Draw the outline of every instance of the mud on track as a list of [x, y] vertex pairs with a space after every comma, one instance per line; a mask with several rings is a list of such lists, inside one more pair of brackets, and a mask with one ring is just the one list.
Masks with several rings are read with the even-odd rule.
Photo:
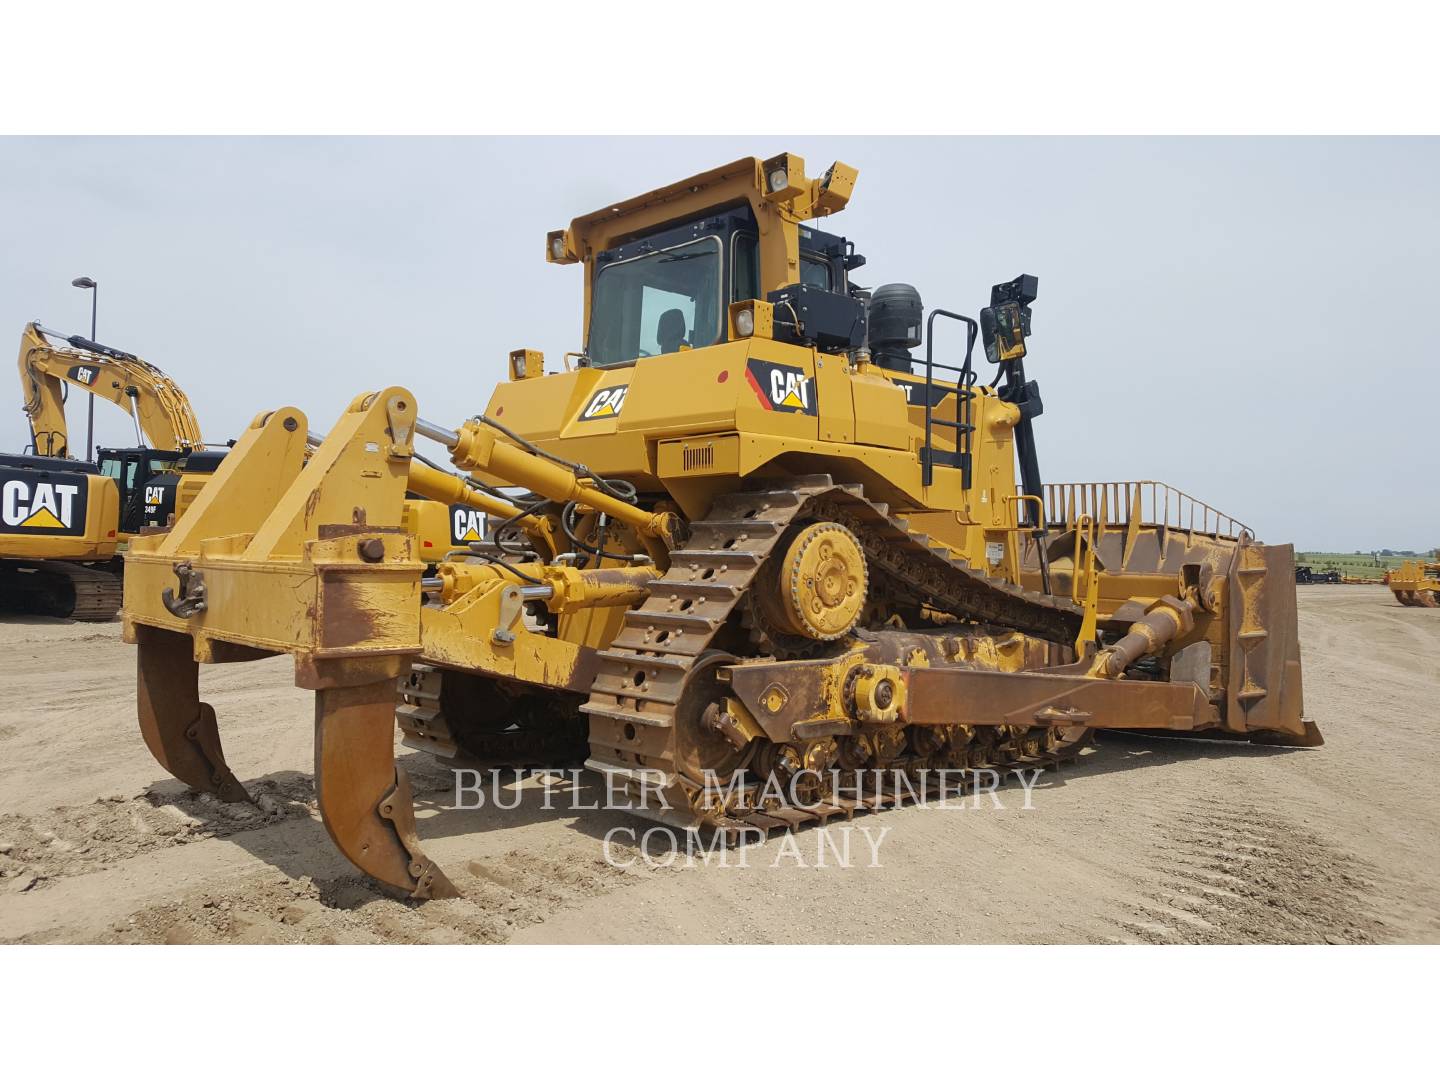
[[[748, 855], [746, 866], [615, 867], [601, 857], [607, 830], [639, 824], [617, 811], [545, 809], [532, 783], [513, 812], [445, 810], [453, 795], [450, 772], [424, 756], [401, 753], [414, 781], [422, 840], [465, 895], [423, 906], [394, 898], [362, 880], [333, 850], [314, 810], [310, 696], [294, 688], [285, 658], [206, 669], [201, 689], [217, 709], [230, 765], [256, 797], [255, 806], [229, 805], [191, 793], [165, 775], [144, 750], [133, 717], [134, 654], [119, 640], [119, 627], [16, 619], [0, 622], [0, 692], [0, 940], [124, 942], [1007, 942], [1347, 942], [1440, 941], [1440, 813], [1432, 800], [1440, 753], [1440, 611], [1400, 607], [1381, 587], [1309, 586], [1299, 589], [1307, 712], [1322, 728], [1328, 744], [1318, 752], [1115, 736], [1062, 773], [1042, 779], [1029, 812], [1018, 794], [1001, 791], [1005, 810], [904, 808], [854, 822], [886, 829], [878, 866], [815, 867], [816, 829], [797, 836], [804, 868], [772, 843]], [[635, 853], [623, 839], [614, 850], [626, 861]]]

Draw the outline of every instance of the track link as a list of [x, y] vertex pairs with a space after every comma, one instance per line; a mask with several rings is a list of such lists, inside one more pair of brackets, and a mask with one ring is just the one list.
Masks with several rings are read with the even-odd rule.
[[[967, 621], [1011, 628], [1045, 640], [1071, 645], [1079, 628], [1081, 611], [1066, 601], [1028, 591], [977, 572], [888, 513], [888, 507], [867, 500], [858, 485], [836, 485], [829, 476], [813, 476], [779, 489], [721, 495], [707, 518], [693, 522], [687, 547], [672, 552], [669, 571], [650, 585], [647, 601], [626, 613], [624, 629], [601, 655], [603, 665], [581, 710], [590, 717], [590, 767], [609, 776], [615, 789], [628, 789], [636, 814], [678, 824], [711, 824], [726, 828], [791, 828], [825, 817], [893, 804], [897, 796], [877, 788], [862, 800], [836, 800], [821, 807], [777, 807], [733, 821], [696, 810], [695, 801], [701, 791], [694, 754], [680, 744], [675, 713], [696, 667], [737, 608], [741, 610], [766, 561], [791, 525], [810, 520], [839, 521], [860, 537], [873, 578], [923, 601], [928, 607]], [[1083, 737], [1028, 756], [1005, 744], [995, 744], [996, 755], [1009, 767], [1044, 767], [1079, 753]], [[886, 769], [907, 766], [907, 758], [887, 762]], [[976, 758], [971, 764], [978, 767], [1001, 763]], [[759, 627], [747, 617], [754, 638]]]

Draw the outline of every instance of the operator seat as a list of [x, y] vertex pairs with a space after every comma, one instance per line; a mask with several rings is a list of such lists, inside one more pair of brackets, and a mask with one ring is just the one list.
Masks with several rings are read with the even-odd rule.
[[681, 345], [685, 344], [686, 326], [684, 313], [680, 309], [672, 308], [662, 312], [657, 325], [657, 343], [662, 354], [678, 352]]

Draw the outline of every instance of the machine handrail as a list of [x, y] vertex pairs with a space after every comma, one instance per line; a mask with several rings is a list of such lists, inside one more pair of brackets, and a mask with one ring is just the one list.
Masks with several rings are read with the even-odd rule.
[[1142, 524], [1157, 525], [1220, 537], [1254, 536], [1252, 530], [1242, 522], [1168, 484], [1151, 480], [1134, 481], [1054, 483], [1044, 485], [1045, 519], [1050, 525], [1060, 528], [1070, 527], [1081, 515], [1089, 514], [1100, 527], [1129, 525], [1136, 511]]
[[[962, 470], [962, 487], [969, 489], [969, 470], [970, 435], [974, 428], [969, 422], [969, 402], [973, 398], [972, 355], [979, 331], [978, 323], [968, 316], [937, 308], [931, 311], [926, 321], [925, 342], [925, 382], [924, 441], [921, 449], [922, 485], [928, 487], [932, 484], [935, 459], [933, 428], [936, 423], [956, 430], [955, 466]], [[959, 366], [934, 361], [934, 323], [938, 315], [965, 323], [967, 327], [967, 343], [964, 364]], [[957, 373], [956, 396], [956, 421], [933, 418], [935, 371], [937, 367]]]

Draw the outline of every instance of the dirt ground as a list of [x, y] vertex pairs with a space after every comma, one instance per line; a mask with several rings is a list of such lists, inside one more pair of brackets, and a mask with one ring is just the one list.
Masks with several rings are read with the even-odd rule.
[[[1310, 586], [1299, 589], [1306, 706], [1328, 741], [1319, 751], [1113, 737], [1061, 773], [1040, 779], [1028, 811], [1018, 787], [959, 809], [906, 808], [796, 835], [794, 848], [777, 840], [720, 862], [647, 866], [624, 834], [603, 858], [607, 831], [644, 825], [619, 812], [569, 809], [571, 793], [592, 804], [601, 793], [591, 780], [552, 788], [551, 810], [537, 781], [520, 784], [516, 809], [454, 810], [452, 774], [427, 756], [400, 753], [415, 782], [420, 837], [465, 896], [421, 905], [391, 898], [361, 879], [332, 848], [312, 805], [310, 695], [293, 687], [287, 658], [207, 669], [201, 687], [219, 715], [229, 763], [257, 800], [238, 807], [188, 793], [148, 756], [134, 724], [132, 650], [120, 642], [119, 627], [12, 619], [0, 623], [0, 692], [8, 704], [0, 714], [0, 942], [679, 942], [684, 943], [1105, 942], [1440, 942], [1440, 811], [1432, 798], [1440, 755], [1440, 611], [1401, 607], [1376, 586]], [[851, 862], [837, 866], [847, 838]]]

